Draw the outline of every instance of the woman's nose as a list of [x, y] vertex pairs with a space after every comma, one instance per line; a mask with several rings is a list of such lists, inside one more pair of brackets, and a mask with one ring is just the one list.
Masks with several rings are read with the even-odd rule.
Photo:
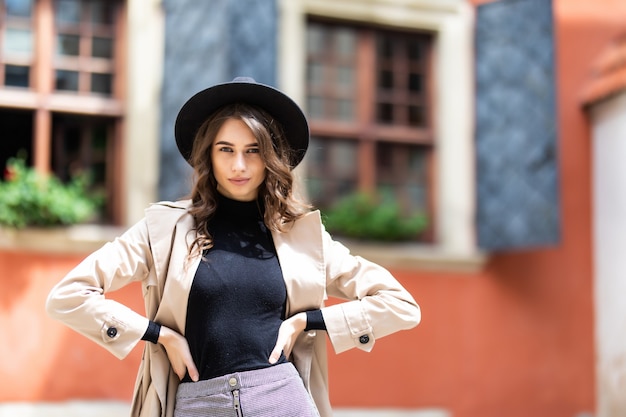
[[245, 171], [246, 167], [245, 158], [243, 154], [235, 154], [234, 161], [233, 160], [232, 170], [235, 171]]

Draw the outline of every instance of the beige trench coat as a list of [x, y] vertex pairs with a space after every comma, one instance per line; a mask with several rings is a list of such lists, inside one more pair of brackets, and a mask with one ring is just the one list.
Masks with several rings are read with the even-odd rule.
[[[188, 248], [193, 239], [193, 220], [187, 211], [189, 201], [159, 203], [147, 208], [145, 217], [121, 236], [90, 255], [53, 288], [47, 300], [48, 314], [104, 347], [121, 360], [140, 342], [150, 319], [184, 334], [188, 296], [196, 269], [200, 261], [200, 255], [188, 256]], [[339, 353], [355, 347], [367, 351], [371, 351], [376, 339], [397, 331], [414, 327], [420, 322], [420, 310], [414, 299], [387, 270], [350, 253], [344, 246], [333, 240], [323, 229], [318, 211], [314, 211], [296, 221], [287, 232], [272, 234], [288, 292], [287, 316], [321, 307], [327, 330], [303, 332], [295, 343], [290, 360], [294, 363], [323, 417], [332, 415], [328, 397], [327, 364], [325, 334], [329, 337], [335, 352]], [[137, 378], [131, 416], [172, 417], [179, 379], [171, 368], [163, 345], [146, 342]], [[113, 300], [105, 298], [105, 294], [136, 281], [141, 281], [146, 310], [146, 314], [140, 314]], [[324, 307], [326, 296], [339, 297], [350, 301]]]

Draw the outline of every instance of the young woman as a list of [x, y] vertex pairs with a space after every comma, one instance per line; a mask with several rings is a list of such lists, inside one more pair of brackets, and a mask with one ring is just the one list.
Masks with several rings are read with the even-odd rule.
[[[123, 359], [142, 339], [146, 342], [135, 389], [131, 416], [210, 416], [299, 417], [332, 415], [327, 392], [326, 334], [337, 354], [354, 347], [370, 352], [377, 338], [418, 325], [421, 311], [412, 296], [383, 267], [353, 255], [325, 232], [318, 213], [294, 197], [292, 169], [302, 161], [310, 139], [307, 121], [297, 104], [280, 91], [247, 78], [237, 78], [232, 82], [212, 86], [189, 99], [179, 112], [174, 134], [181, 154], [193, 166], [195, 182], [189, 200], [157, 203], [146, 210], [144, 218], [121, 236], [89, 256], [52, 289], [46, 305], [48, 313]], [[147, 313], [141, 314], [105, 297], [106, 293], [135, 281], [141, 281]], [[331, 306], [323, 305], [328, 295], [348, 300]]]

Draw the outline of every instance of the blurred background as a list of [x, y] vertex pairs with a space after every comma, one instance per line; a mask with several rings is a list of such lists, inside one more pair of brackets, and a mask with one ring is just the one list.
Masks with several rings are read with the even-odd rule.
[[[372, 353], [353, 351], [330, 356], [330, 396], [338, 416], [501, 417], [614, 417], [626, 415], [626, 305], [621, 301], [626, 289], [626, 88], [626, 1], [613, 0], [0, 0], [0, 166], [5, 167], [0, 193], [0, 416], [127, 416], [143, 341], [123, 362], [44, 315], [44, 301], [51, 287], [85, 256], [141, 218], [150, 202], [183, 198], [189, 192], [190, 170], [176, 149], [172, 130], [179, 107], [195, 92], [242, 75], [282, 89], [302, 106], [310, 120], [311, 144], [304, 162], [296, 171], [299, 192], [323, 210], [329, 229], [353, 251], [389, 268], [422, 305], [423, 320], [419, 327], [378, 341]], [[140, 286], [130, 286], [112, 295], [134, 309], [144, 311]], [[59, 180], [52, 198], [29, 178], [50, 173]], [[59, 216], [40, 218], [54, 208]]]

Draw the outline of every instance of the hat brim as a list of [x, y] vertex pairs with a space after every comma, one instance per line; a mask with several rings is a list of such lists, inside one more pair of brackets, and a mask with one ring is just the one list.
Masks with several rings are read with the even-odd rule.
[[178, 148], [182, 156], [189, 162], [195, 137], [203, 122], [216, 111], [227, 104], [244, 103], [259, 107], [271, 115], [283, 128], [285, 138], [292, 151], [292, 157], [291, 162], [294, 167], [302, 161], [308, 147], [309, 139], [309, 129], [307, 120], [302, 110], [290, 97], [273, 87], [251, 81], [239, 81], [235, 78], [235, 81], [215, 85], [197, 93], [184, 104], [178, 114], [175, 124], [175, 137]]

